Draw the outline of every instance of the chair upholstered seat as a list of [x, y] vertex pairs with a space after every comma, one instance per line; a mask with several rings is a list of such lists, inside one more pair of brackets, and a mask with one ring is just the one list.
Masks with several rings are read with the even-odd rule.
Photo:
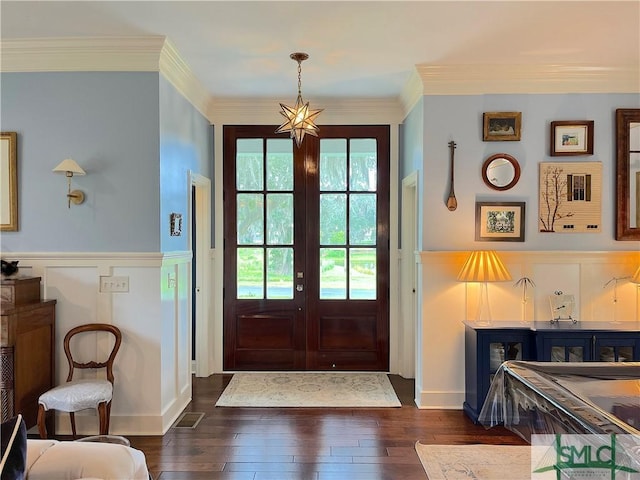
[[[102, 323], [92, 323], [75, 327], [68, 331], [64, 338], [63, 346], [69, 367], [66, 383], [59, 385], [40, 395], [38, 401], [38, 410], [37, 423], [40, 436], [43, 440], [47, 438], [46, 416], [48, 411], [55, 410], [69, 413], [72, 433], [74, 440], [76, 437], [75, 412], [87, 409], [96, 409], [98, 414], [100, 435], [108, 435], [109, 428], [114, 379], [113, 368], [115, 357], [122, 342], [122, 333], [116, 326]], [[74, 359], [71, 346], [72, 338], [81, 333], [87, 341], [84, 345], [93, 345], [95, 352], [94, 356], [100, 357], [98, 346], [98, 336], [101, 332], [110, 333], [113, 337], [113, 342], [106, 361], [91, 360], [82, 363]], [[87, 369], [91, 370], [102, 369], [106, 370], [106, 379], [74, 379], [74, 371], [78, 369]], [[75, 344], [80, 347], [78, 341], [74, 340]]]
[[68, 382], [52, 389], [43, 394], [39, 398], [39, 404], [44, 406], [45, 412], [52, 409], [67, 412], [75, 412], [86, 409], [96, 409], [100, 403], [112, 401], [113, 385], [107, 380], [98, 380], [88, 379]]

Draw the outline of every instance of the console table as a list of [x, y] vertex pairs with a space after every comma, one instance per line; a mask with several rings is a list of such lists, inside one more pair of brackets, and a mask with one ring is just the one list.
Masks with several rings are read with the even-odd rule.
[[520, 322], [495, 322], [487, 326], [481, 326], [471, 322], [464, 322], [465, 328], [465, 401], [462, 409], [476, 423], [495, 372], [502, 362], [508, 360], [520, 360], [565, 362], [602, 361], [606, 362], [621, 361], [640, 361], [640, 322], [579, 322], [575, 323], [562, 321], [557, 323], [543, 322], [535, 322], [527, 324]]
[[40, 295], [40, 277], [10, 277], [0, 280], [1, 301], [0, 310], [0, 409], [2, 422], [22, 412], [27, 429], [37, 424], [38, 396], [54, 386], [55, 378], [54, 358], [55, 350], [55, 308], [56, 300], [41, 300]]

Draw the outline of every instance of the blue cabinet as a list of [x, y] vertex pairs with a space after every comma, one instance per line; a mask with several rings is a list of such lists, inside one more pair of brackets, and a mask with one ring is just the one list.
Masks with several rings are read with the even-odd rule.
[[479, 326], [471, 322], [465, 322], [465, 400], [463, 406], [465, 413], [476, 423], [495, 372], [504, 360], [522, 360], [568, 362], [599, 361], [603, 362], [624, 361], [640, 361], [640, 324], [633, 322], [624, 322], [617, 324], [605, 322], [592, 322], [580, 323], [562, 322], [552, 324], [548, 322], [536, 322], [529, 325], [517, 322], [495, 322], [488, 326]]
[[532, 356], [532, 331], [525, 325], [516, 323], [512, 324], [501, 324], [500, 326], [478, 327], [470, 323], [465, 325], [465, 401], [462, 408], [472, 420], [476, 422], [494, 374], [504, 360], [530, 360]]
[[536, 353], [538, 361], [574, 362], [593, 361], [607, 362], [628, 361], [640, 361], [640, 329], [637, 323], [627, 322], [616, 324], [601, 322], [589, 322], [573, 324], [536, 324]]

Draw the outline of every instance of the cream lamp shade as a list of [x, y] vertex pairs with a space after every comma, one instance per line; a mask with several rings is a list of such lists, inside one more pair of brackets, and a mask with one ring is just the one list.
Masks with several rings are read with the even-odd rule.
[[498, 256], [495, 251], [472, 251], [462, 268], [457, 278], [458, 281], [471, 282], [498, 282], [511, 280], [510, 274]]
[[631, 278], [630, 281], [637, 284], [640, 284], [640, 265], [638, 268]]
[[59, 173], [63, 173], [67, 174], [67, 172], [70, 172], [74, 175], [66, 175], [71, 176], [76, 175], [81, 176], [86, 175], [86, 172], [78, 165], [76, 161], [70, 158], [65, 159], [53, 169], [53, 172]]
[[491, 316], [490, 305], [488, 295], [488, 282], [498, 282], [511, 280], [510, 274], [498, 256], [495, 251], [472, 251], [462, 268], [457, 278], [458, 281], [469, 282], [476, 282], [480, 283], [480, 291], [478, 297], [478, 303], [475, 318], [475, 322], [479, 325], [491, 325]]

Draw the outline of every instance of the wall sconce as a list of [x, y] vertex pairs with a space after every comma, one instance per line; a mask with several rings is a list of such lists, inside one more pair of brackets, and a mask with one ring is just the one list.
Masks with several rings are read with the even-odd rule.
[[68, 208], [70, 208], [71, 202], [78, 205], [84, 202], [85, 196], [83, 192], [79, 190], [71, 190], [71, 179], [74, 175], [83, 176], [87, 173], [72, 159], [69, 158], [64, 160], [52, 170], [55, 173], [65, 173], [68, 183], [68, 191], [67, 195], [68, 201]]
[[480, 292], [475, 320], [478, 325], [491, 325], [491, 317], [490, 306], [488, 296], [488, 282], [511, 281], [511, 275], [497, 255], [495, 251], [473, 251], [470, 255], [463, 266], [457, 278], [458, 281], [469, 282], [480, 282]]
[[635, 273], [632, 276], [630, 280], [630, 282], [637, 284], [640, 286], [640, 266], [639, 266]]

